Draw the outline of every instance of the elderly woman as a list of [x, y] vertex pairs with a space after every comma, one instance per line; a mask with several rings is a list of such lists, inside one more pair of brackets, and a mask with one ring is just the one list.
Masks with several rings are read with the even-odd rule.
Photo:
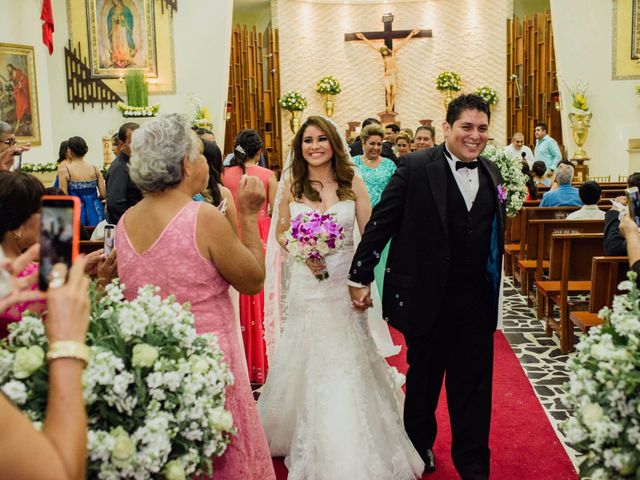
[[134, 298], [138, 288], [146, 284], [157, 285], [164, 296], [172, 294], [181, 302], [190, 302], [198, 331], [215, 333], [235, 378], [235, 384], [228, 389], [226, 408], [232, 412], [237, 433], [223, 457], [214, 461], [215, 479], [276, 479], [264, 433], [261, 428], [251, 389], [244, 370], [242, 354], [234, 324], [234, 314], [228, 291], [229, 283], [242, 293], [255, 294], [262, 289], [264, 278], [263, 246], [258, 233], [257, 213], [265, 198], [264, 188], [256, 177], [243, 177], [238, 189], [238, 208], [243, 237], [242, 242], [236, 237], [226, 218], [210, 203], [192, 201], [193, 195], [206, 189], [210, 169], [203, 154], [203, 144], [181, 116], [174, 114], [154, 119], [133, 132], [131, 143], [132, 151], [130, 170], [132, 180], [144, 194], [144, 198], [122, 216], [117, 225], [116, 242], [118, 253], [118, 273], [126, 287], [125, 296]]

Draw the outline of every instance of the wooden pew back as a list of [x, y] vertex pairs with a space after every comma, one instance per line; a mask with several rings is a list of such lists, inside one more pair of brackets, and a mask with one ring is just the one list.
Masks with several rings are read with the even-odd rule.
[[626, 279], [626, 274], [629, 269], [628, 257], [616, 256], [595, 256], [592, 261], [591, 276], [592, 285], [589, 306], [589, 312], [596, 313], [605, 306], [611, 306], [615, 294], [619, 293], [617, 289], [618, 284]]

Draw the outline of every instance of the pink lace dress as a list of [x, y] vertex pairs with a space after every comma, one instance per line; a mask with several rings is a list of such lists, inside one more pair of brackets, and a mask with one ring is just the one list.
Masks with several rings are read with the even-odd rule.
[[163, 296], [174, 294], [180, 303], [190, 302], [198, 333], [212, 332], [216, 335], [235, 378], [234, 386], [228, 387], [226, 405], [233, 416], [237, 432], [223, 457], [214, 460], [214, 479], [219, 480], [276, 480], [269, 450], [244, 367], [242, 353], [234, 321], [234, 313], [228, 292], [229, 285], [216, 269], [213, 263], [202, 257], [197, 247], [195, 238], [197, 215], [201, 202], [190, 202], [172, 220], [148, 250], [140, 254], [135, 251], [127, 235], [124, 224], [126, 212], [118, 223], [116, 233], [116, 247], [118, 251], [118, 272], [120, 279], [126, 286], [125, 295], [128, 299], [134, 298], [139, 288], [147, 284], [152, 284], [159, 287]]

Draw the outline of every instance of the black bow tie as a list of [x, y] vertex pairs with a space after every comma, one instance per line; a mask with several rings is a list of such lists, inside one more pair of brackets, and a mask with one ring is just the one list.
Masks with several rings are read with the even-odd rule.
[[478, 162], [477, 160], [475, 161], [468, 162], [456, 161], [456, 171], [462, 168], [466, 168], [472, 170], [477, 168], [478, 166]]

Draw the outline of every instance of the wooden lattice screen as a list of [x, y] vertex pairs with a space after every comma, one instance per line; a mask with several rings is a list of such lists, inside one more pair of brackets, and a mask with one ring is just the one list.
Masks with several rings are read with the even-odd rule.
[[280, 171], [282, 167], [282, 147], [280, 125], [280, 109], [277, 104], [280, 94], [278, 31], [269, 27], [264, 34], [257, 32], [255, 25], [250, 29], [246, 26], [236, 25], [233, 30], [232, 37], [228, 99], [230, 110], [225, 132], [225, 153], [232, 153], [234, 140], [238, 133], [247, 128], [252, 128], [258, 131], [265, 145], [265, 154], [269, 168], [275, 171]]
[[164, 13], [165, 5], [171, 14], [173, 14], [173, 12], [178, 10], [177, 3], [178, 0], [160, 0], [161, 8], [162, 13]]
[[72, 49], [70, 40], [68, 47], [65, 47], [65, 67], [67, 83], [67, 90], [68, 102], [72, 104], [74, 109], [76, 105], [81, 105], [83, 112], [86, 104], [92, 104], [99, 103], [103, 109], [106, 103], [111, 106], [123, 99], [101, 80], [92, 78], [90, 69], [86, 62], [86, 58], [82, 58], [80, 43], [78, 44], [77, 49]]
[[526, 144], [533, 147], [535, 143], [534, 131], [535, 123], [541, 121], [548, 125], [550, 136], [557, 140], [564, 153], [560, 112], [556, 107], [559, 103], [559, 95], [550, 11], [535, 14], [530, 18], [525, 16], [522, 21], [517, 17], [507, 21], [507, 127], [508, 138], [504, 142], [509, 143], [514, 132], [523, 132]]

